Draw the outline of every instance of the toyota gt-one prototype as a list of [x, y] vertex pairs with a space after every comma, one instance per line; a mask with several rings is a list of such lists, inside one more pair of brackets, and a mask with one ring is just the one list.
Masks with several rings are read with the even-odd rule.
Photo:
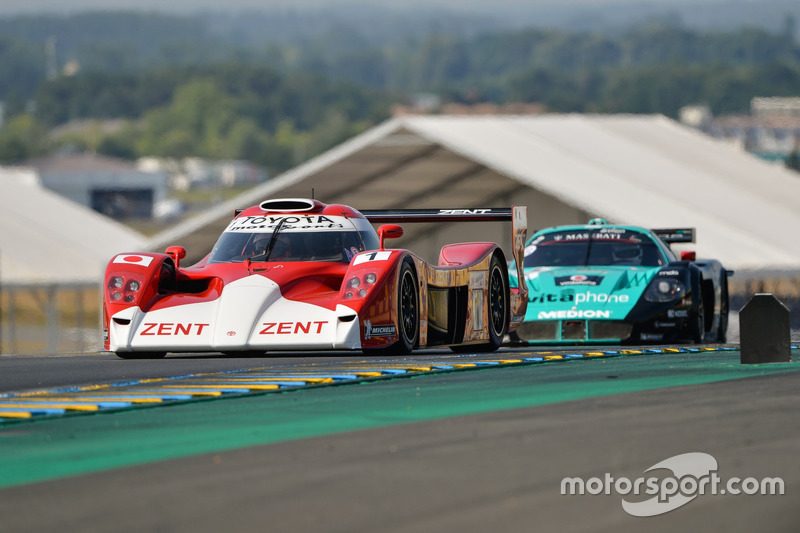
[[728, 322], [728, 277], [733, 274], [715, 260], [695, 260], [694, 252], [685, 251], [677, 257], [669, 245], [694, 241], [694, 229], [651, 230], [633, 226], [610, 225], [600, 218], [585, 225], [552, 227], [536, 232], [526, 244], [524, 252], [524, 273], [523, 282], [512, 272], [511, 286], [527, 287], [529, 298], [525, 321], [512, 335], [513, 340], [542, 344], [685, 342], [725, 342]]
[[192, 267], [181, 265], [187, 251], [176, 245], [161, 253], [127, 253], [114, 256], [107, 265], [104, 281], [105, 348], [124, 358], [156, 358], [171, 352], [263, 353], [275, 350], [362, 350], [369, 353], [407, 353], [418, 347], [448, 346], [455, 350], [493, 351], [524, 317], [527, 300], [526, 288], [510, 290], [506, 256], [497, 244], [486, 242], [452, 244], [442, 247], [437, 265], [429, 264], [407, 249], [385, 249], [384, 240], [403, 236], [403, 227], [388, 223], [375, 230], [371, 222], [403, 222], [512, 221], [515, 260], [520, 266], [526, 233], [525, 208], [366, 211], [304, 199], [275, 199], [237, 212], [208, 255]]

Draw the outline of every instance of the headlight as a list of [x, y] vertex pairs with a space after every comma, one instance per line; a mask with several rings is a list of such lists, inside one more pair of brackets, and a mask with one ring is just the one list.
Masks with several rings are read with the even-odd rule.
[[678, 280], [674, 278], [658, 278], [653, 280], [644, 295], [645, 300], [651, 302], [668, 302], [676, 300], [682, 297], [686, 290], [684, 285]]
[[346, 284], [344, 297], [348, 299], [353, 298], [362, 298], [366, 297], [370, 289], [377, 281], [377, 275], [374, 273], [368, 273], [363, 276], [363, 287], [362, 284], [362, 278], [355, 276], [349, 279]]
[[132, 303], [136, 301], [137, 295], [142, 289], [142, 281], [137, 279], [130, 279], [126, 281], [125, 277], [121, 276], [112, 276], [108, 282], [108, 294], [111, 301], [116, 302]]

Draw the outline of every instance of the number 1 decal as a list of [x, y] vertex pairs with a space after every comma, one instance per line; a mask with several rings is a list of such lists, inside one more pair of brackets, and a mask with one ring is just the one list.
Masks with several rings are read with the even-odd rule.
[[362, 263], [374, 261], [385, 261], [389, 259], [392, 252], [388, 251], [376, 251], [374, 252], [362, 253], [355, 258], [353, 265], [357, 265]]

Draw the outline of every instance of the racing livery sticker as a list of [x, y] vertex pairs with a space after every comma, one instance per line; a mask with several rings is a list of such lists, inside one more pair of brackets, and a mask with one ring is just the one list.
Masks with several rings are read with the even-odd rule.
[[569, 319], [583, 318], [586, 319], [606, 319], [611, 318], [611, 311], [607, 310], [553, 310], [551, 311], [539, 311], [537, 318], [538, 320]]
[[605, 304], [626, 304], [630, 302], [630, 295], [622, 293], [620, 294], [614, 293], [594, 292], [587, 290], [588, 291], [574, 293], [570, 291], [565, 291], [560, 294], [547, 293], [531, 294], [529, 301], [533, 303], [573, 302], [577, 305], [588, 303], [592, 304], [596, 303]]
[[370, 321], [367, 319], [364, 323], [364, 338], [384, 337], [396, 335], [396, 328], [394, 324], [372, 325]]
[[368, 252], [357, 256], [353, 262], [353, 265], [356, 265], [368, 262], [375, 261], [385, 261], [389, 259], [391, 255], [391, 251], [378, 251], [374, 252]]
[[239, 232], [237, 231], [271, 233], [281, 223], [281, 232], [317, 231], [339, 231], [347, 229], [352, 229], [353, 225], [345, 217], [328, 215], [318, 215], [275, 215], [253, 216], [242, 216], [235, 219], [226, 228], [225, 232]]
[[493, 209], [483, 208], [478, 208], [474, 209], [440, 209], [439, 212], [440, 215], [474, 215], [491, 213]]
[[558, 276], [554, 278], [557, 286], [597, 286], [603, 281], [603, 276], [575, 274], [577, 275], [563, 276]]
[[308, 334], [321, 334], [324, 325], [328, 324], [328, 321], [287, 321], [283, 322], [266, 322], [262, 323], [259, 335], [285, 335]]
[[139, 336], [177, 336], [182, 335], [186, 336], [195, 335], [202, 335], [204, 329], [210, 325], [209, 323], [177, 322], [167, 322], [161, 323], [149, 322], [145, 322]]
[[148, 267], [154, 259], [152, 256], [148, 256], [129, 254], [121, 254], [114, 257], [113, 263], [122, 264], [132, 265], [136, 265], [144, 267]]

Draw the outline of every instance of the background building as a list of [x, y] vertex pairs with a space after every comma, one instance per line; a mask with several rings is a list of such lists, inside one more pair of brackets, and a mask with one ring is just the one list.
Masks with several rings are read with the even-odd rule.
[[43, 186], [69, 199], [115, 219], [136, 218], [152, 218], [158, 211], [158, 206], [166, 200], [167, 188], [167, 174], [160, 171], [143, 171], [124, 160], [87, 153], [57, 155], [31, 161], [27, 164], [35, 169]]
[[707, 106], [697, 105], [683, 107], [679, 113], [681, 122], [701, 130], [716, 138], [725, 140], [768, 161], [785, 162], [791, 154], [800, 150], [800, 97], [756, 97], [751, 100], [750, 114], [733, 114], [713, 116]]

